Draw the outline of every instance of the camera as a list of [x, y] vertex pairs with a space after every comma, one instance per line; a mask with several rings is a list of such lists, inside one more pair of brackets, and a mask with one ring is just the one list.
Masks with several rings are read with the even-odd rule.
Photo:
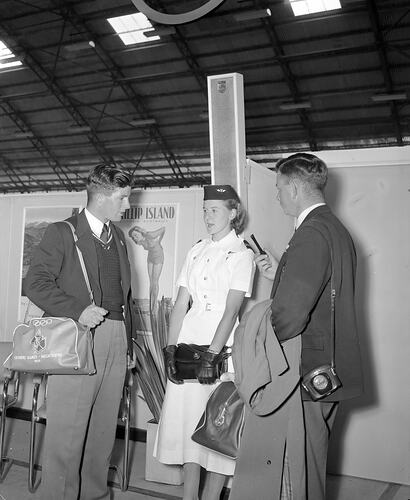
[[308, 372], [302, 379], [302, 386], [308, 393], [313, 400], [317, 400], [329, 395], [336, 391], [342, 385], [340, 380], [335, 371], [334, 367], [330, 365], [323, 365]]

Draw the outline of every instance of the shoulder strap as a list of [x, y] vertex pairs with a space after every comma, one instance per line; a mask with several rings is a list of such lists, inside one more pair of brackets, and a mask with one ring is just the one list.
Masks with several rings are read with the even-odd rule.
[[[330, 289], [330, 330], [331, 336], [330, 343], [331, 367], [335, 369], [335, 313], [336, 291], [335, 276], [336, 272], [335, 268], [336, 266], [333, 249], [332, 240], [329, 236], [325, 234], [320, 224], [313, 225], [313, 227], [320, 233], [327, 243], [329, 248], [331, 260], [331, 266]], [[339, 287], [340, 285], [340, 276], [337, 277]], [[316, 219], [310, 219], [313, 221]]]
[[66, 220], [62, 222], [65, 222], [70, 228], [72, 233], [80, 263], [84, 277], [86, 283], [90, 298], [91, 302], [94, 303], [93, 294], [85, 265], [85, 264], [82, 253], [78, 246], [77, 247], [76, 243], [78, 239], [75, 233], [75, 231], [74, 227], [71, 223]]

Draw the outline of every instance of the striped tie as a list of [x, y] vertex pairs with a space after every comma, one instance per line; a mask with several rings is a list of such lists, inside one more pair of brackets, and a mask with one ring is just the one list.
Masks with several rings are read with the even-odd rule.
[[108, 224], [103, 224], [103, 227], [100, 238], [104, 243], [108, 243], [111, 237], [111, 232], [109, 226], [106, 225]]

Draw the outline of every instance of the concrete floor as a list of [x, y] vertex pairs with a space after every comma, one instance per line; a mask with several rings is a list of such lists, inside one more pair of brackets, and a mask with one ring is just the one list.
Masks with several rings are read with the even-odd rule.
[[[328, 475], [328, 500], [410, 500], [410, 486], [406, 486], [386, 483], [351, 477]], [[143, 480], [145, 463], [143, 459], [138, 467], [141, 472], [140, 477], [132, 477], [128, 491], [123, 492], [119, 489], [118, 484], [111, 487], [111, 500], [150, 500], [157, 498], [171, 500], [179, 500], [182, 496], [182, 487], [150, 482]], [[29, 493], [27, 487], [28, 468], [23, 462], [16, 462], [11, 467], [3, 483], [0, 484], [0, 500], [42, 500], [38, 492], [33, 494]], [[140, 456], [144, 456], [143, 452]]]
[[[130, 474], [128, 491], [122, 492], [118, 485], [120, 478], [114, 471], [110, 472], [109, 478], [111, 486], [111, 500], [151, 500], [155, 498], [170, 500], [179, 500], [182, 496], [182, 486], [166, 484], [145, 480], [146, 466], [145, 462], [146, 444], [141, 442], [131, 442], [130, 451]], [[0, 486], [0, 500], [42, 500], [39, 489], [35, 494], [30, 494], [27, 487], [28, 479], [27, 449], [28, 437], [28, 423], [8, 418], [9, 422], [6, 427], [7, 443], [7, 456], [12, 457], [14, 461]], [[401, 485], [346, 476], [328, 475], [328, 491], [327, 500], [410, 500], [410, 486]], [[122, 440], [117, 440], [112, 459], [113, 463], [121, 467], [121, 460], [123, 445]], [[41, 463], [41, 448], [44, 426], [39, 424], [37, 433], [38, 449], [38, 458], [37, 463]], [[40, 470], [37, 474], [37, 482], [41, 477]], [[228, 491], [227, 489], [224, 500], [228, 499]], [[176, 478], [173, 470], [172, 481]]]

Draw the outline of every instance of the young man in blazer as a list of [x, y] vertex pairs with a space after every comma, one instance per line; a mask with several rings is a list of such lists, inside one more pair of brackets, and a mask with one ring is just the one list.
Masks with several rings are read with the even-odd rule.
[[115, 439], [118, 413], [127, 364], [132, 356], [132, 343], [133, 321], [129, 263], [126, 250], [126, 243], [122, 231], [110, 221], [121, 221], [121, 216], [130, 205], [131, 176], [118, 167], [102, 164], [92, 170], [87, 180], [87, 205], [84, 211], [68, 219], [74, 227], [78, 239], [77, 244], [83, 255], [93, 294], [94, 304], [90, 299], [71, 230], [65, 222], [50, 223], [34, 255], [25, 282], [27, 296], [49, 316], [69, 317], [93, 330], [96, 373], [92, 375], [54, 375], [48, 377], [47, 402], [47, 420], [42, 467], [41, 498], [45, 500], [109, 499], [107, 480], [110, 458]]
[[280, 161], [276, 164], [278, 198], [284, 213], [296, 218], [296, 230], [279, 262], [270, 254], [257, 256], [256, 263], [263, 276], [273, 280], [271, 321], [278, 339], [283, 342], [300, 334], [302, 339], [301, 372], [302, 377], [311, 370], [331, 363], [332, 352], [331, 329], [331, 283], [336, 290], [335, 303], [335, 333], [334, 352], [336, 372], [342, 385], [330, 395], [314, 401], [306, 391], [302, 389], [306, 442], [307, 500], [325, 500], [325, 487], [328, 441], [339, 402], [362, 394], [362, 375], [356, 322], [354, 298], [356, 263], [355, 247], [349, 233], [325, 203], [324, 190], [327, 179], [327, 165], [313, 154], [298, 153]]

